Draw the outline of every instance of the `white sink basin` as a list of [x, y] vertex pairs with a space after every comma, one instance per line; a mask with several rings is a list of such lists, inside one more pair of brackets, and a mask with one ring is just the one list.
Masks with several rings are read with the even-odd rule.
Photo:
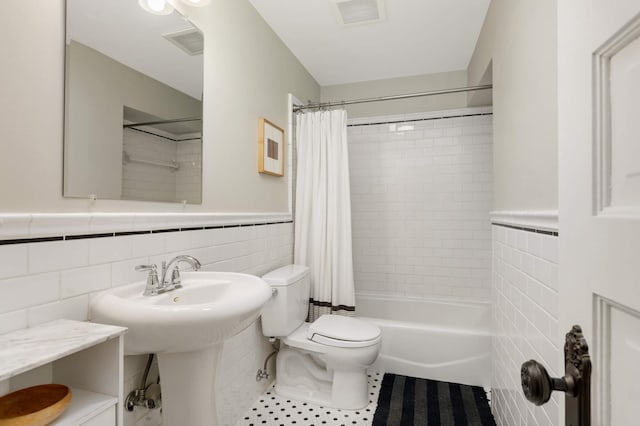
[[142, 296], [146, 283], [142, 282], [117, 288], [97, 297], [91, 304], [91, 317], [94, 322], [125, 326], [129, 329], [125, 337], [125, 354], [136, 354], [192, 351], [219, 343], [242, 330], [258, 318], [261, 308], [271, 295], [271, 289], [262, 279], [252, 275], [223, 272], [183, 272], [182, 277], [182, 288], [153, 296]]
[[245, 274], [221, 272], [183, 272], [182, 277], [182, 287], [159, 295], [142, 296], [147, 283], [143, 282], [117, 288], [96, 297], [90, 305], [91, 321], [124, 326], [128, 328], [125, 338], [124, 350], [127, 355], [150, 353], [157, 353], [162, 389], [163, 425], [214, 426], [218, 424], [215, 404], [216, 398], [214, 387], [216, 371], [224, 340], [243, 330], [258, 318], [262, 307], [271, 296], [271, 287], [259, 277]]

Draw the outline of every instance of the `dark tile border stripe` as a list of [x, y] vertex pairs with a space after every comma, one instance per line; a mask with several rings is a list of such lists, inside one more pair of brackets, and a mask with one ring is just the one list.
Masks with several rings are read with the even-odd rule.
[[557, 231], [551, 231], [538, 229], [534, 228], [517, 226], [513, 225], [509, 225], [500, 223], [493, 223], [492, 221], [492, 225], [497, 226], [513, 229], [529, 232], [547, 235], [555, 236], [559, 236], [559, 232]]
[[127, 236], [136, 235], [151, 234], [152, 231], [148, 230], [149, 231], [134, 231], [116, 232], [115, 231], [114, 236]]
[[293, 220], [287, 220], [285, 221], [278, 221], [263, 223], [248, 223], [223, 225], [205, 226], [182, 228], [156, 229], [136, 231], [131, 231], [104, 233], [84, 234], [43, 237], [10, 239], [0, 240], [0, 245], [24, 244], [45, 242], [64, 241], [113, 237], [139, 235], [177, 232], [185, 232], [199, 230], [207, 230], [229, 228], [271, 225], [293, 223]]
[[61, 236], [56, 236], [54, 237], [33, 238], [27, 239], [14, 239], [0, 240], [0, 245], [22, 244], [27, 243], [51, 242], [54, 241], [63, 241], [65, 237]]
[[91, 239], [97, 238], [112, 237], [113, 237], [115, 233], [100, 233], [98, 234], [87, 234], [73, 235], [65, 236], [64, 239], [67, 240]]
[[393, 124], [411, 122], [429, 121], [436, 120], [458, 118], [493, 115], [493, 112], [488, 112], [486, 113], [480, 113], [460, 114], [448, 116], [440, 116], [424, 118], [410, 119], [401, 119], [389, 121], [376, 122], [356, 124], [348, 124], [347, 127], [353, 127], [368, 126], [386, 124]]

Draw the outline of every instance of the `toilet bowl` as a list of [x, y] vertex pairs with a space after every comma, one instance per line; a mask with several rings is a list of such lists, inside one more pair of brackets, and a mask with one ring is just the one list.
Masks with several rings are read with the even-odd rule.
[[377, 326], [356, 318], [337, 315], [323, 315], [312, 323], [304, 322], [308, 308], [309, 290], [308, 268], [298, 265], [289, 265], [264, 275], [263, 279], [274, 288], [274, 295], [264, 308], [262, 314], [263, 335], [280, 338], [282, 345], [276, 359], [276, 373], [275, 392], [280, 395], [329, 407], [345, 409], [360, 409], [369, 404], [366, 369], [374, 363], [378, 355], [381, 343], [381, 331]]

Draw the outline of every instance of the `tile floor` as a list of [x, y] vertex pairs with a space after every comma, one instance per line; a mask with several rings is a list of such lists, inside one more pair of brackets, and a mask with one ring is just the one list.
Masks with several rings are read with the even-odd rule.
[[369, 392], [370, 400], [368, 406], [360, 410], [343, 410], [323, 407], [315, 404], [297, 401], [275, 394], [272, 388], [260, 397], [238, 422], [235, 426], [258, 426], [262, 425], [275, 426], [319, 426], [323, 425], [342, 426], [366, 426], [372, 424], [373, 416], [377, 406], [377, 401], [383, 376], [382, 373], [372, 372], [368, 377]]

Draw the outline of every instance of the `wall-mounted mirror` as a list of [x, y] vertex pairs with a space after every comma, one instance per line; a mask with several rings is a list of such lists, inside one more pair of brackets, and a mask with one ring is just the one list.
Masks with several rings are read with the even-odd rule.
[[175, 11], [168, 15], [154, 15], [143, 10], [136, 0], [66, 0], [67, 33], [66, 40], [64, 165], [64, 196], [73, 197], [173, 202], [202, 203], [202, 127], [203, 35], [195, 26]]

